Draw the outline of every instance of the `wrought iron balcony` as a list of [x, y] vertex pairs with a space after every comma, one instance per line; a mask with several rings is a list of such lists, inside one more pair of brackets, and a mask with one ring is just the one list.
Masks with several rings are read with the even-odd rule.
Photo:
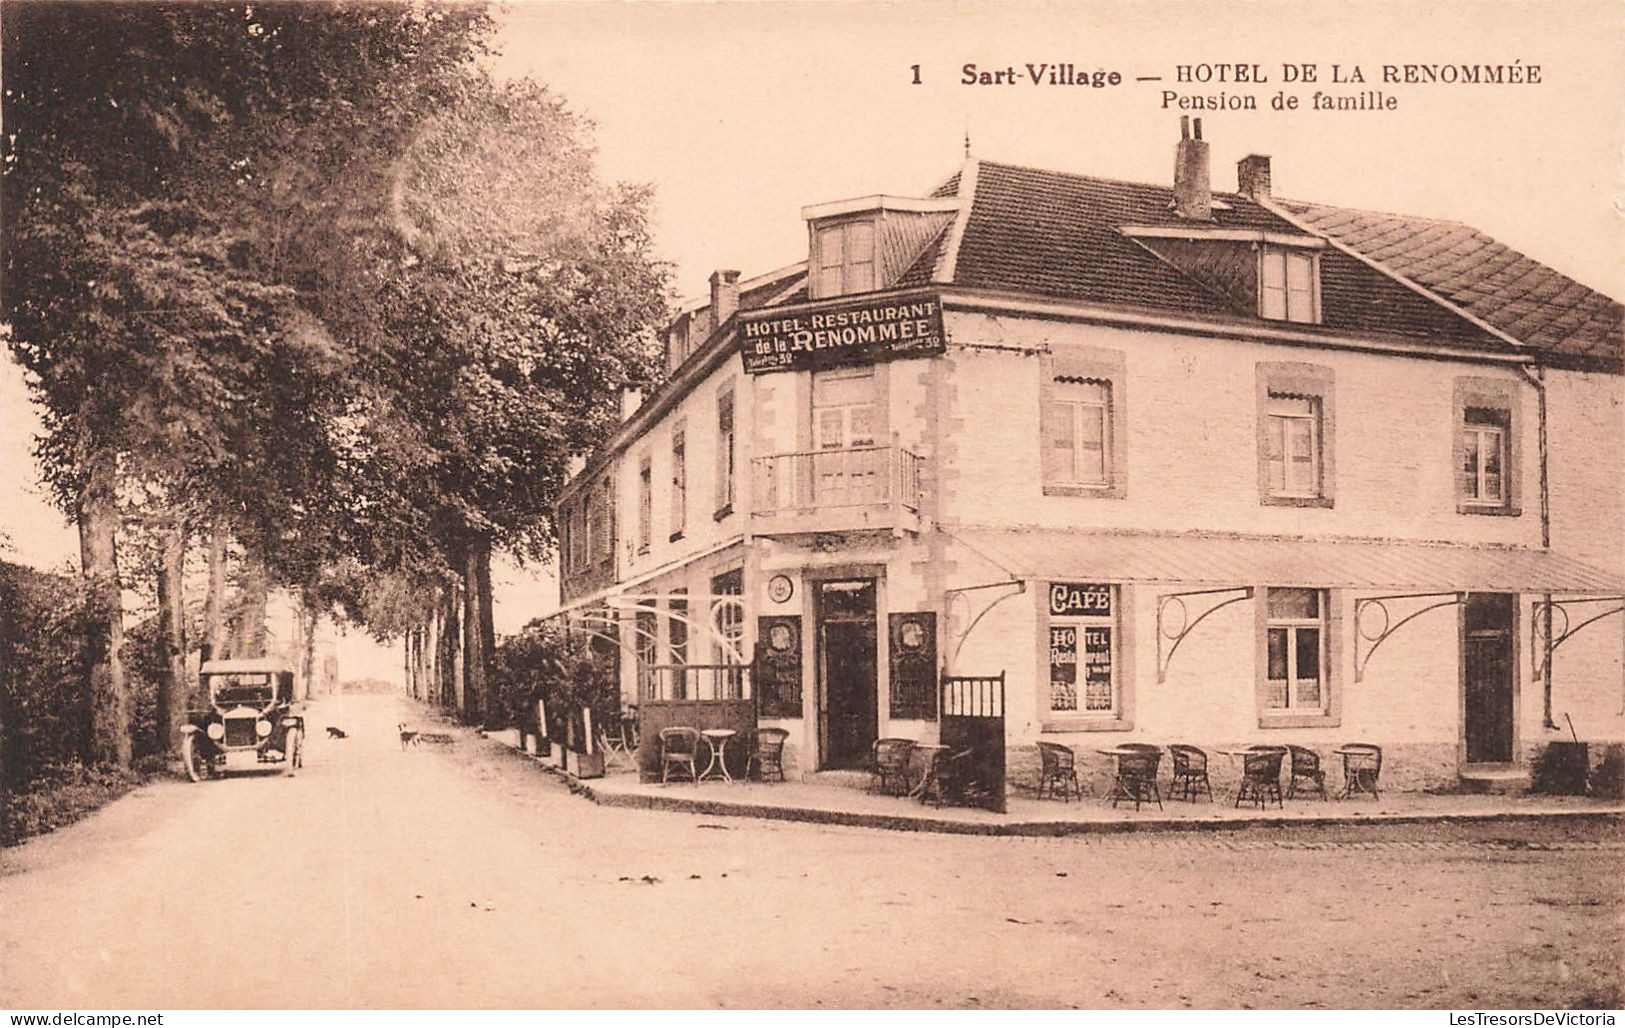
[[753, 530], [765, 534], [880, 529], [917, 531], [923, 458], [899, 446], [834, 449], [773, 455], [754, 459]]

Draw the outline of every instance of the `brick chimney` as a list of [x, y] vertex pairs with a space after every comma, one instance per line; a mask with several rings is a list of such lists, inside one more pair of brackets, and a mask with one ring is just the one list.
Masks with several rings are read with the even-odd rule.
[[1238, 192], [1256, 200], [1269, 198], [1271, 191], [1271, 159], [1268, 155], [1250, 154], [1238, 162], [1237, 167]]
[[1202, 139], [1201, 118], [1194, 119], [1194, 138], [1189, 116], [1181, 116], [1181, 137], [1177, 149], [1173, 193], [1173, 209], [1180, 218], [1212, 221], [1212, 199], [1210, 183], [1209, 145]]
[[737, 311], [739, 303], [739, 289], [738, 284], [740, 272], [736, 270], [716, 270], [710, 277], [710, 305], [713, 330], [723, 324]]

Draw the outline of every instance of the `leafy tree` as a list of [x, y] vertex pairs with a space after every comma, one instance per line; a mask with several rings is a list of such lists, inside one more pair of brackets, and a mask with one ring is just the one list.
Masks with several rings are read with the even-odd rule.
[[[229, 519], [261, 561], [272, 553], [265, 521], [246, 518], [268, 481], [310, 487], [323, 468], [289, 468], [322, 448], [309, 422], [285, 423], [328, 367], [310, 359], [311, 322], [293, 317], [296, 301], [319, 295], [332, 310], [348, 253], [334, 244], [354, 179], [384, 179], [415, 107], [440, 100], [483, 47], [490, 21], [478, 7], [434, 9], [416, 5], [88, 5], [39, 3], [12, 6], [4, 18], [4, 266], [10, 341], [47, 413], [39, 456], [59, 501], [80, 523], [87, 600], [94, 615], [87, 643], [95, 756], [123, 764], [130, 760], [116, 546], [119, 496], [133, 479], [180, 522], [201, 506]], [[283, 405], [265, 402], [272, 382], [290, 389]]]
[[381, 291], [402, 373], [388, 384], [427, 458], [418, 462], [413, 499], [447, 562], [462, 578], [466, 716], [486, 716], [484, 678], [492, 647], [489, 567], [493, 549], [506, 549], [523, 559], [545, 559], [555, 541], [550, 511], [572, 456], [592, 449], [616, 422], [621, 388], [649, 380], [655, 369], [652, 329], [665, 314], [666, 269], [650, 256], [647, 189], [598, 186], [586, 140], [591, 127], [546, 89], [528, 81], [501, 84], [473, 82], [456, 103], [420, 128], [399, 167], [392, 210], [398, 235], [411, 257]]

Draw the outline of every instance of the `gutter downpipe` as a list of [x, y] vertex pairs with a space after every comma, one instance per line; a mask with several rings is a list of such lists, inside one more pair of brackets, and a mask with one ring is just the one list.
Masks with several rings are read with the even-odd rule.
[[[1526, 364], [1520, 366], [1520, 370], [1536, 390], [1538, 405], [1539, 497], [1541, 539], [1542, 550], [1549, 550], [1551, 545], [1551, 525], [1549, 491], [1548, 438], [1548, 408], [1544, 366], [1536, 365], [1532, 373]], [[1556, 728], [1552, 714], [1553, 690], [1552, 685], [1554, 641], [1553, 630], [1552, 592], [1542, 593], [1541, 628], [1543, 639], [1542, 670], [1543, 702], [1543, 727], [1550, 730]]]

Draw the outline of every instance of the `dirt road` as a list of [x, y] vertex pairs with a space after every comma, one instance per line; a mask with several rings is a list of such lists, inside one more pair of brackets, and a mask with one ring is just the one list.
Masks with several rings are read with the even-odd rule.
[[[1549, 1007], [1620, 1005], [1624, 947], [1619, 838], [1611, 829], [1447, 832], [1423, 829], [1013, 839], [924, 835], [596, 808], [498, 745], [458, 732], [456, 744], [400, 750], [394, 724], [415, 714], [393, 697], [348, 695], [313, 708], [306, 768], [299, 773], [147, 787], [78, 826], [0, 854], [0, 1008], [727, 1006], [1160, 1006]], [[342, 725], [352, 737], [329, 741], [324, 725]]]

